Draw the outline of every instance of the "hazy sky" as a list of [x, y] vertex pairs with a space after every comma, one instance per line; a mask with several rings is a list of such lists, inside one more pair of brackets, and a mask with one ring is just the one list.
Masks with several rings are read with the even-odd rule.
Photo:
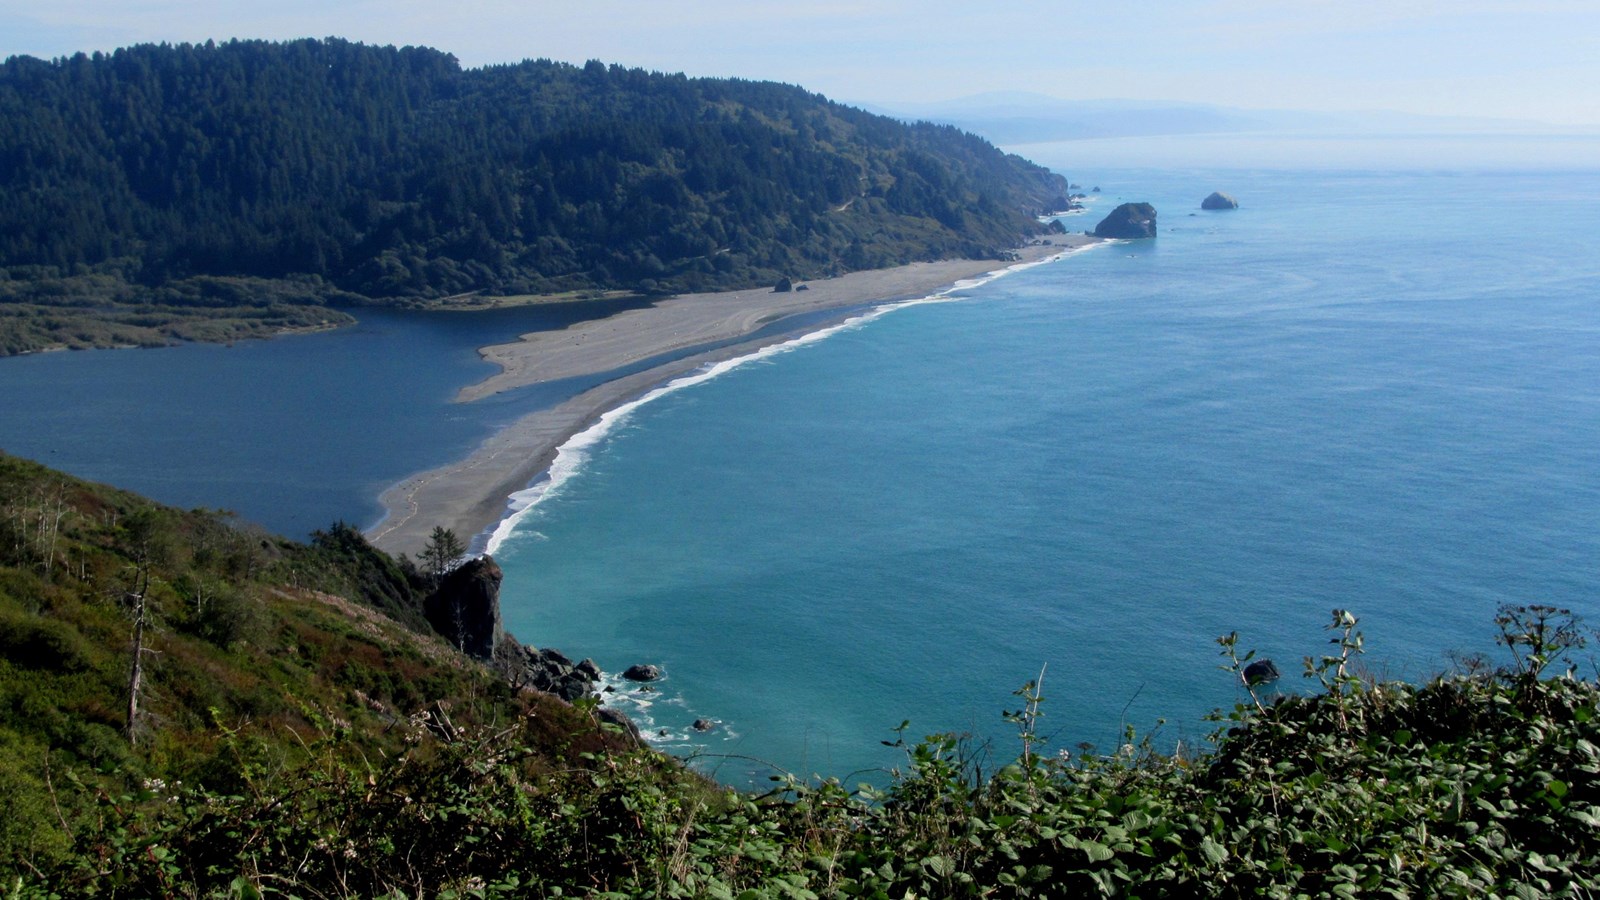
[[1600, 0], [1148, 0], [1142, 3], [1017, 0], [1001, 3], [966, 0], [787, 0], [450, 0], [0, 0], [0, 55], [29, 54], [46, 58], [143, 42], [338, 36], [370, 43], [427, 45], [453, 52], [467, 67], [541, 57], [578, 62], [593, 58], [656, 70], [780, 80], [853, 102], [934, 101], [999, 90], [1031, 91], [1069, 99], [1114, 98], [1191, 101], [1245, 107], [1326, 110], [1390, 109], [1418, 113], [1531, 119], [1560, 124], [1600, 126]]

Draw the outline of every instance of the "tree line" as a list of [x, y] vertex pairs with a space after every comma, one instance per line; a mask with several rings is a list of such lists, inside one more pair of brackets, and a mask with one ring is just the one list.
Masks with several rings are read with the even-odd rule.
[[1039, 228], [1034, 214], [1064, 205], [1065, 180], [958, 129], [875, 116], [783, 84], [665, 74], [593, 63], [580, 66], [541, 60], [464, 71], [451, 55], [434, 49], [381, 47], [330, 39], [141, 46], [51, 60], [15, 56], [0, 64], [0, 302], [83, 307], [107, 301], [205, 307], [238, 305], [226, 285], [268, 280], [274, 303], [420, 302], [472, 292], [508, 295], [600, 289], [659, 293], [748, 286], [789, 274], [808, 278], [935, 257], [995, 257]]

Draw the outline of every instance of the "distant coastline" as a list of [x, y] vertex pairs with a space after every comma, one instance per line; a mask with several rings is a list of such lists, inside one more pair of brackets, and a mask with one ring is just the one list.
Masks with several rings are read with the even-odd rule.
[[[1016, 261], [950, 260], [856, 272], [835, 278], [803, 283], [806, 289], [780, 293], [768, 288], [675, 296], [648, 307], [554, 331], [525, 334], [518, 341], [481, 348], [482, 357], [499, 365], [502, 372], [461, 390], [456, 399], [464, 403], [524, 386], [628, 369], [653, 359], [666, 358], [661, 364], [623, 374], [553, 406], [525, 415], [488, 439], [464, 459], [408, 477], [382, 492], [383, 519], [367, 533], [374, 544], [392, 553], [418, 553], [434, 527], [441, 525], [473, 540], [474, 550], [481, 550], [490, 531], [510, 514], [510, 496], [528, 488], [553, 462], [560, 447], [598, 421], [602, 415], [640, 397], [662, 383], [710, 364], [734, 359], [844, 320], [854, 310], [939, 294], [966, 279], [1052, 259], [1098, 242], [1088, 235], [1052, 235], [1016, 250]], [[794, 330], [768, 328], [787, 319], [796, 319]], [[838, 313], [818, 322], [817, 314]]]

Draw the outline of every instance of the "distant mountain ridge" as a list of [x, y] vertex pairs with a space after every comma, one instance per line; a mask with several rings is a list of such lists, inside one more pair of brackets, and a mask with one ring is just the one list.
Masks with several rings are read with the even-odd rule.
[[660, 293], [752, 286], [786, 275], [812, 277], [940, 257], [995, 257], [1040, 229], [1035, 214], [1062, 206], [1066, 180], [950, 126], [907, 124], [844, 106], [789, 85], [652, 73], [593, 62], [581, 67], [544, 60], [464, 71], [451, 55], [434, 49], [377, 47], [330, 39], [140, 47], [48, 61], [16, 56], [0, 64], [0, 303], [82, 310], [111, 303], [158, 304], [170, 309], [247, 305], [264, 295], [296, 305], [329, 301], [422, 301], [470, 293], [533, 294], [596, 290]]
[[1038, 142], [1082, 139], [1252, 132], [1378, 133], [1567, 132], [1576, 130], [1527, 121], [1480, 118], [1431, 116], [1385, 111], [1318, 112], [1297, 110], [1255, 109], [1173, 101], [1095, 100], [1069, 100], [1028, 92], [990, 92], [935, 103], [862, 103], [863, 108], [909, 121], [926, 121], [952, 125], [974, 133], [1003, 146]]

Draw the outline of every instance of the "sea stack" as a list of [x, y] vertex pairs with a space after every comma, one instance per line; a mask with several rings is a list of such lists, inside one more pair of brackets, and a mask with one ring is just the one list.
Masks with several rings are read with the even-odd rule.
[[1201, 208], [1205, 210], [1226, 210], [1239, 208], [1238, 202], [1229, 195], [1221, 192], [1213, 192], [1202, 201]]
[[1156, 210], [1150, 203], [1124, 203], [1117, 207], [1098, 224], [1094, 231], [1095, 236], [1106, 238], [1134, 239], [1153, 238], [1157, 235]]
[[649, 664], [636, 664], [629, 667], [623, 672], [622, 677], [630, 681], [641, 682], [650, 682], [661, 678], [661, 671], [657, 666]]
[[463, 563], [445, 575], [434, 593], [424, 601], [424, 616], [432, 627], [449, 643], [468, 655], [481, 660], [493, 659], [496, 647], [506, 639], [502, 625], [498, 594], [503, 577], [501, 569], [490, 556], [485, 555]]

